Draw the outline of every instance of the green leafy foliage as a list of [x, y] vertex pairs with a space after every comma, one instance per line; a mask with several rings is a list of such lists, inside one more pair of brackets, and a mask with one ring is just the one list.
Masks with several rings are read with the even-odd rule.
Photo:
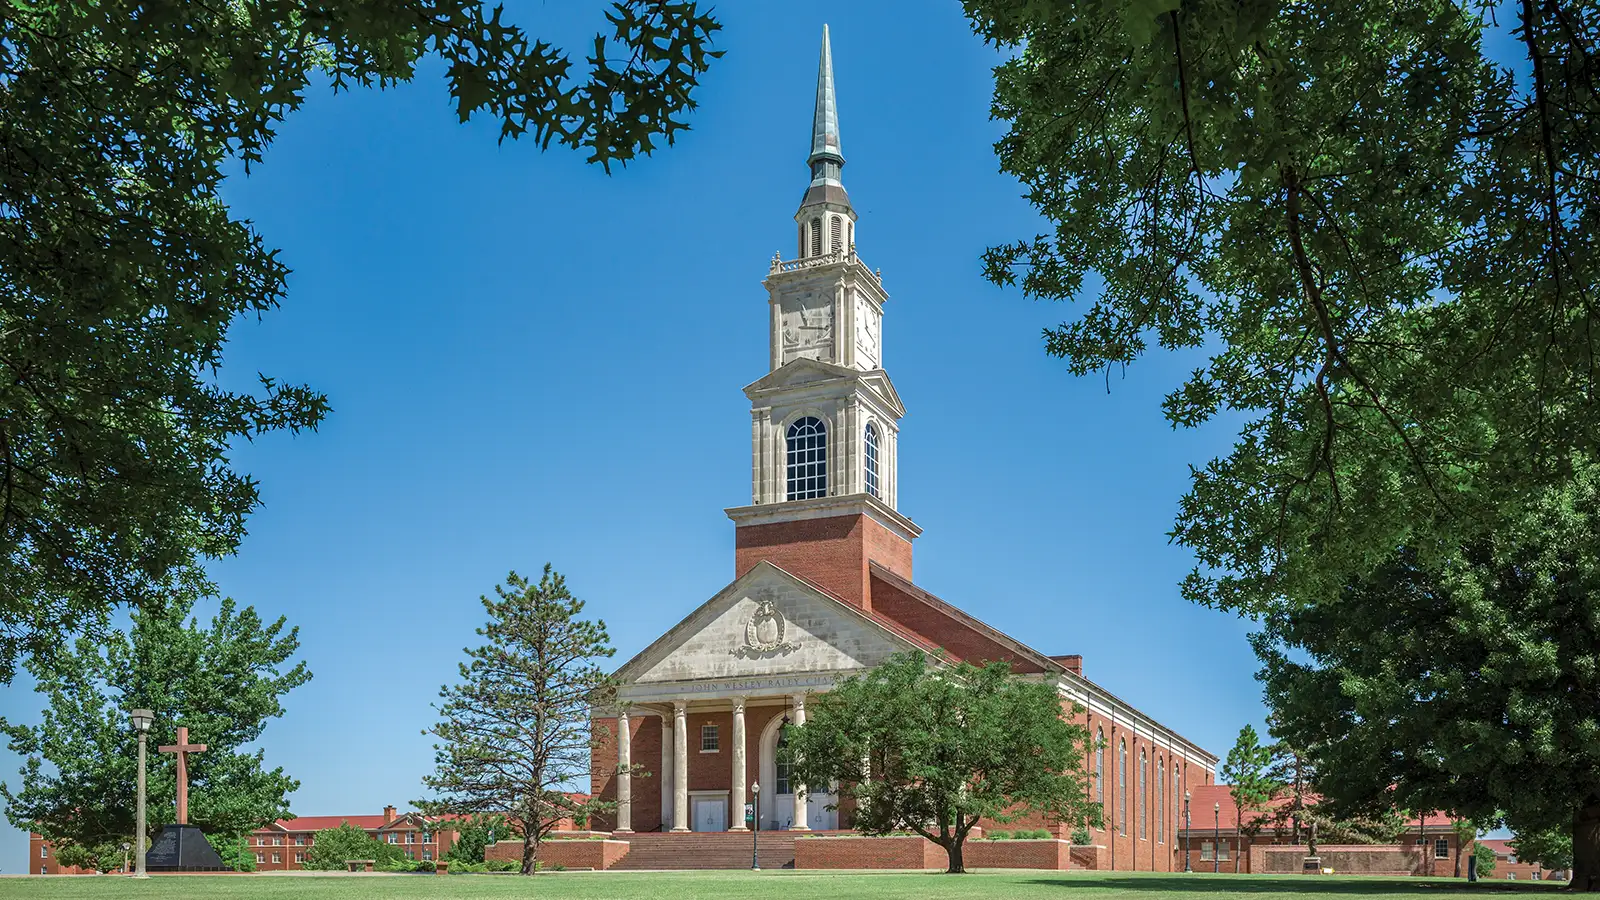
[[[987, 277], [1037, 298], [1083, 302], [1081, 314], [1044, 334], [1045, 349], [1080, 374], [1128, 366], [1154, 346], [1204, 357], [1191, 376], [1167, 395], [1164, 412], [1175, 426], [1239, 423], [1232, 452], [1195, 468], [1172, 535], [1199, 559], [1182, 590], [1193, 601], [1259, 618], [1272, 702], [1319, 763], [1318, 789], [1348, 809], [1371, 805], [1394, 783], [1402, 805], [1492, 817], [1500, 806], [1520, 833], [1561, 821], [1573, 832], [1578, 885], [1600, 885], [1600, 782], [1593, 704], [1559, 700], [1596, 694], [1587, 554], [1551, 510], [1584, 486], [1600, 436], [1595, 340], [1600, 322], [1600, 247], [1591, 238], [1600, 215], [1600, 14], [1589, 0], [1501, 4], [1359, 0], [1038, 3], [1031, 0], [965, 0], [976, 31], [1014, 54], [996, 70], [993, 113], [1010, 127], [996, 147], [1002, 169], [1018, 177], [1050, 230], [986, 252]], [[1559, 602], [1489, 557], [1512, 546], [1564, 588]], [[1279, 659], [1316, 658], [1304, 689], [1288, 683]], [[1491, 49], [1522, 54], [1515, 66], [1491, 59]], [[1460, 805], [1425, 800], [1434, 793], [1466, 797]], [[1556, 527], [1545, 551], [1534, 529]]]
[[1488, 877], [1493, 874], [1497, 860], [1496, 854], [1490, 847], [1480, 844], [1475, 844], [1473, 848], [1473, 856], [1476, 860], [1476, 870], [1480, 878]]
[[450, 821], [439, 826], [442, 830], [446, 828], [454, 832], [454, 838], [445, 858], [455, 863], [484, 863], [486, 849], [498, 841], [512, 836], [512, 831], [504, 816], [497, 814], [478, 814]]
[[1367, 577], [1350, 583], [1338, 600], [1282, 612], [1256, 644], [1266, 664], [1263, 674], [1281, 729], [1318, 757], [1318, 788], [1348, 803], [1372, 808], [1393, 803], [1414, 809], [1448, 809], [1480, 823], [1505, 823], [1520, 835], [1563, 829], [1570, 839], [1587, 840], [1600, 803], [1600, 707], [1572, 699], [1590, 694], [1600, 662], [1600, 567], [1593, 536], [1600, 523], [1600, 471], [1586, 471], [1570, 488], [1544, 491], [1519, 525], [1462, 547], [1447, 561], [1403, 547]]
[[262, 375], [256, 392], [226, 391], [216, 378], [229, 325], [274, 309], [284, 296], [287, 266], [248, 222], [233, 217], [218, 193], [229, 161], [260, 162], [282, 119], [298, 108], [314, 83], [341, 90], [409, 81], [424, 58], [440, 58], [458, 116], [497, 119], [502, 136], [573, 148], [608, 169], [675, 140], [695, 104], [691, 94], [711, 61], [716, 21], [686, 0], [617, 0], [583, 64], [504, 19], [501, 8], [473, 0], [156, 2], [3, 0], [0, 4], [0, 390], [0, 683], [8, 682], [20, 655], [49, 655], [65, 630], [103, 627], [118, 605], [156, 609], [172, 591], [205, 591], [204, 559], [233, 552], [259, 499], [256, 482], [230, 465], [228, 446], [273, 430], [315, 428], [330, 409], [321, 393]]
[[440, 720], [428, 732], [440, 740], [435, 746], [435, 771], [422, 780], [434, 797], [417, 803], [426, 813], [477, 816], [497, 813], [523, 841], [521, 874], [535, 873], [541, 841], [565, 819], [576, 820], [615, 808], [615, 802], [573, 796], [573, 784], [587, 783], [592, 773], [591, 707], [605, 705], [615, 686], [599, 663], [615, 655], [603, 622], [580, 619], [585, 604], [568, 591], [563, 577], [546, 564], [537, 584], [512, 571], [493, 597], [480, 598], [490, 621], [477, 631], [488, 643], [465, 651], [469, 661], [460, 665], [460, 683], [441, 688]]
[[226, 867], [234, 872], [256, 872], [255, 853], [249, 845], [249, 837], [240, 835], [230, 839], [211, 837], [206, 838]]
[[346, 821], [336, 827], [319, 831], [314, 834], [303, 868], [318, 870], [345, 870], [350, 860], [374, 860], [375, 869], [385, 867], [393, 870], [403, 864], [410, 864], [399, 847], [376, 839], [362, 829]]
[[156, 716], [149, 738], [149, 818], [152, 829], [175, 820], [176, 777], [174, 756], [155, 752], [158, 745], [174, 743], [178, 725], [188, 726], [190, 742], [207, 744], [207, 751], [189, 755], [190, 823], [199, 826], [218, 848], [288, 813], [288, 796], [299, 784], [280, 768], [266, 769], [261, 749], [245, 749], [259, 741], [268, 722], [283, 714], [282, 696], [311, 678], [304, 663], [290, 663], [298, 648], [298, 629], [287, 629], [283, 618], [265, 624], [252, 606], [241, 608], [227, 598], [206, 627], [192, 616], [193, 598], [172, 598], [160, 609], [134, 612], [129, 630], [113, 632], [104, 643], [85, 638], [58, 653], [58, 665], [36, 667], [37, 691], [48, 701], [41, 724], [32, 726], [0, 721], [12, 751], [24, 757], [21, 792], [0, 784], [8, 818], [17, 828], [40, 832], [63, 852], [134, 840], [137, 742], [127, 715], [132, 708], [149, 708]]
[[1520, 833], [1510, 842], [1519, 860], [1538, 863], [1548, 869], [1565, 871], [1574, 865], [1573, 834], [1569, 828], [1548, 828], [1543, 830]]
[[808, 700], [806, 725], [788, 728], [784, 750], [794, 784], [831, 784], [856, 801], [855, 828], [869, 835], [911, 830], [946, 849], [951, 873], [963, 872], [962, 848], [972, 828], [982, 820], [1006, 824], [1032, 812], [1054, 822], [1097, 822], [1098, 808], [1087, 800], [1084, 761], [1091, 741], [1087, 728], [1064, 718], [1064, 703], [1053, 684], [1013, 677], [1003, 662], [979, 668], [967, 663], [951, 666], [931, 661], [921, 652], [906, 652], [863, 674], [853, 676]]

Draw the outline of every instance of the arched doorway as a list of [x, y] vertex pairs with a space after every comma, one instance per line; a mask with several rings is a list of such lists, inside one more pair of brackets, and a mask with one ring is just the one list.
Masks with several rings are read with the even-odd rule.
[[[787, 714], [772, 717], [762, 730], [759, 745], [758, 779], [761, 786], [761, 827], [765, 830], [787, 830], [794, 823], [794, 796], [786, 768], [777, 764], [778, 751], [782, 738], [782, 726], [787, 719]], [[836, 802], [835, 794], [813, 791], [808, 795], [807, 810], [807, 824], [813, 830], [832, 830], [837, 828], [837, 812], [826, 808]]]

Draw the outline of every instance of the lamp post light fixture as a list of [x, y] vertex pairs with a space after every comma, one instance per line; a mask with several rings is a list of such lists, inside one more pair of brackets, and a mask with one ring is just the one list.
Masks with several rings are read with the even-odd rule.
[[121, 842], [120, 848], [124, 856], [124, 864], [121, 870], [123, 874], [127, 875], [129, 867], [129, 852], [132, 845], [128, 842]]
[[1187, 789], [1184, 794], [1184, 872], [1188, 873], [1192, 872], [1190, 852], [1190, 829], [1191, 825], [1190, 810], [1191, 793]]
[[146, 861], [147, 810], [146, 803], [146, 767], [147, 739], [154, 720], [154, 714], [150, 709], [133, 709], [130, 714], [130, 721], [138, 737], [136, 816], [134, 843], [135, 853], [135, 877], [147, 878]]
[[1214, 850], [1213, 854], [1214, 872], [1215, 873], [1220, 871], [1220, 802], [1214, 802]]
[[752, 814], [752, 870], [760, 871], [758, 849], [759, 829], [760, 825], [759, 808], [760, 787], [759, 782], [753, 782], [751, 788], [753, 803]]

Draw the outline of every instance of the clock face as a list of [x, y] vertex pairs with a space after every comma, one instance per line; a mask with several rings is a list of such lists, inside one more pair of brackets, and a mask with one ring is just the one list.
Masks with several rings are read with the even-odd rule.
[[879, 314], [867, 303], [863, 301], [858, 304], [856, 319], [856, 345], [858, 353], [864, 362], [870, 367], [877, 367], [880, 359], [880, 336], [881, 322]]

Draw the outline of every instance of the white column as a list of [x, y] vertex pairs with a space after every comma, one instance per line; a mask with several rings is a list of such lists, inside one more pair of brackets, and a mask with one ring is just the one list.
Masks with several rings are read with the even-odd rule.
[[[794, 816], [791, 830], [806, 831], [810, 830], [808, 823], [807, 794], [806, 786], [795, 782], [792, 787], [794, 799]], [[805, 709], [805, 697], [802, 693], [792, 698], [794, 709], [792, 720], [796, 727], [803, 726], [806, 720]]]
[[684, 832], [690, 830], [688, 803], [686, 701], [674, 701], [674, 715], [673, 832]]
[[616, 833], [631, 833], [631, 731], [628, 710], [622, 709], [618, 716], [618, 771]]
[[736, 698], [732, 701], [733, 719], [731, 740], [732, 744], [732, 777], [730, 793], [730, 831], [744, 831], [748, 830], [744, 822], [745, 788], [747, 780], [746, 761], [746, 739], [745, 698]]

